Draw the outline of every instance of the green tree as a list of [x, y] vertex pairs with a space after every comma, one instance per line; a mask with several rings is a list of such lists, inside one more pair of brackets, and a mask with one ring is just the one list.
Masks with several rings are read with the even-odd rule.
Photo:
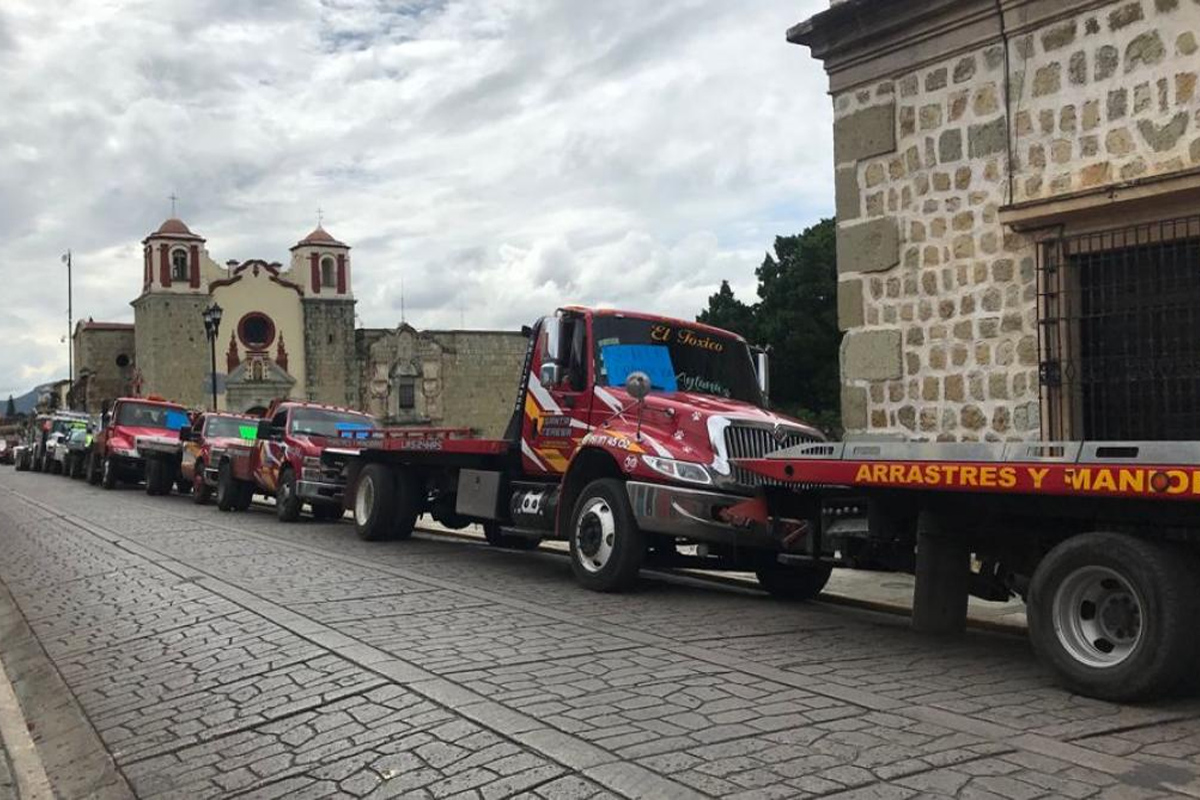
[[781, 411], [794, 413], [834, 433], [840, 432], [839, 332], [837, 325], [837, 282], [835, 220], [826, 218], [797, 235], [776, 237], [773, 253], [767, 253], [757, 272], [759, 301], [751, 306], [737, 299], [726, 283], [709, 300], [708, 308], [701, 313], [698, 320], [744, 333], [753, 344], [770, 346], [772, 358], [772, 402]]
[[17, 415], [14, 398], [10, 393], [8, 398], [5, 410], [5, 417], [11, 419], [16, 417]]
[[727, 280], [723, 280], [718, 292], [709, 297], [708, 306], [698, 317], [698, 321], [740, 334], [752, 342], [757, 338], [754, 329], [755, 309], [736, 298]]

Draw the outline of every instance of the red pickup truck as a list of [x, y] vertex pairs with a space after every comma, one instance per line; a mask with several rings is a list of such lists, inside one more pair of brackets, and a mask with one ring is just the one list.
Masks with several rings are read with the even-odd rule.
[[743, 525], [738, 509], [769, 483], [737, 465], [736, 459], [757, 457], [780, 448], [824, 439], [819, 431], [767, 409], [767, 358], [733, 333], [694, 322], [616, 310], [567, 307], [529, 329], [530, 342], [508, 430], [503, 439], [485, 439], [443, 431], [388, 430], [361, 443], [328, 447], [323, 460], [344, 472], [351, 489], [348, 496], [360, 537], [371, 540], [408, 537], [423, 512], [451, 528], [481, 522], [489, 542], [500, 546], [535, 547], [543, 537], [568, 541], [575, 578], [591, 590], [614, 591], [630, 587], [644, 563], [662, 567], [753, 570], [766, 590], [791, 597], [817, 595], [830, 575], [830, 565], [811, 558], [801, 531], [784, 526], [764, 531]]
[[149, 494], [168, 494], [178, 475], [180, 452], [179, 430], [189, 424], [189, 413], [184, 407], [155, 396], [145, 398], [137, 397], [118, 398], [111, 407], [102, 413], [100, 430], [94, 438], [85, 471], [90, 483], [100, 485], [105, 489], [114, 489], [120, 481], [135, 483], [144, 480]]
[[209, 502], [217, 486], [218, 466], [212, 459], [212, 450], [239, 444], [250, 446], [257, 438], [258, 418], [240, 414], [207, 412], [198, 415], [191, 425], [181, 429], [179, 437], [183, 444], [180, 467], [181, 481], [191, 485], [193, 502], [203, 505]]
[[331, 443], [344, 443], [376, 432], [379, 426], [373, 417], [350, 409], [313, 403], [287, 400], [275, 403], [258, 424], [256, 440], [252, 442], [228, 441], [212, 447], [208, 468], [217, 470], [216, 501], [221, 511], [245, 510], [255, 493], [275, 497], [278, 519], [289, 523], [298, 519], [304, 504], [308, 504], [315, 519], [333, 519], [342, 516], [345, 482], [340, 469], [323, 465], [321, 455]]

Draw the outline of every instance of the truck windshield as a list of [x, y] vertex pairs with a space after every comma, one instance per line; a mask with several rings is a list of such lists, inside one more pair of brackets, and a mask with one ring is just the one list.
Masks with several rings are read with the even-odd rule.
[[117, 425], [148, 428], [156, 428], [177, 431], [188, 423], [188, 416], [185, 409], [161, 405], [132, 402], [122, 402], [118, 409], [115, 421]]
[[57, 419], [52, 422], [51, 433], [67, 433], [76, 428], [86, 428], [86, 420], [64, 419]]
[[762, 406], [763, 402], [748, 346], [739, 339], [674, 322], [598, 315], [592, 323], [596, 348], [597, 380], [598, 385], [623, 386], [630, 371], [642, 371], [649, 375], [653, 389], [668, 392], [682, 391], [716, 396]]
[[292, 433], [297, 434], [330, 437], [351, 437], [362, 436], [377, 428], [375, 420], [370, 416], [348, 412], [311, 408], [299, 408], [294, 411], [292, 417]]
[[239, 438], [254, 441], [257, 436], [257, 423], [253, 420], [234, 417], [209, 417], [205, 429], [205, 436], [209, 438]]

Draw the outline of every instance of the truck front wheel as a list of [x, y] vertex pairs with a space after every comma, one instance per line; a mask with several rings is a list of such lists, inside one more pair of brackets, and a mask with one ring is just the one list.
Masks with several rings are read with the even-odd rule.
[[1138, 700], [1172, 691], [1193, 672], [1200, 649], [1193, 625], [1200, 614], [1200, 594], [1193, 585], [1196, 557], [1182, 549], [1115, 533], [1086, 533], [1060, 543], [1043, 558], [1034, 573], [1027, 598], [1029, 633], [1038, 655], [1056, 671], [1065, 684], [1082, 694], [1112, 701]]
[[112, 456], [103, 457], [101, 468], [101, 477], [100, 484], [103, 489], [110, 490], [116, 488], [118, 481], [118, 469], [115, 458]]
[[156, 458], [147, 458], [145, 462], [145, 490], [147, 495], [157, 495], [162, 494], [161, 488], [162, 478], [161, 474], [163, 466], [160, 460]]
[[281, 473], [276, 492], [276, 506], [278, 519], [283, 522], [293, 522], [299, 519], [302, 506], [302, 502], [296, 491], [295, 473], [289, 468]]
[[198, 505], [204, 505], [209, 503], [212, 495], [212, 489], [205, 480], [204, 463], [198, 460], [195, 464], [192, 485], [192, 498], [194, 503]]
[[220, 465], [218, 475], [218, 484], [216, 490], [216, 505], [220, 511], [237, 511], [243, 491], [239, 481], [234, 477], [230, 463], [226, 461]]
[[755, 570], [760, 587], [776, 598], [791, 600], [807, 600], [817, 597], [825, 587], [831, 575], [832, 567], [827, 564], [807, 564], [799, 566], [780, 564], [775, 558], [775, 554], [771, 553], [769, 558], [765, 556]]
[[594, 481], [584, 487], [576, 503], [570, 520], [569, 539], [572, 571], [578, 582], [586, 588], [603, 592], [615, 592], [627, 590], [635, 583], [645, 556], [645, 541], [631, 510], [624, 484], [619, 480], [606, 478]]

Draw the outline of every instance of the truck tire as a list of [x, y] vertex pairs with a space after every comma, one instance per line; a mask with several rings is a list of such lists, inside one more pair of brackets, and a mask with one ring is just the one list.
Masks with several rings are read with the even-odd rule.
[[94, 451], [88, 454], [85, 464], [85, 477], [89, 485], [99, 485], [101, 476], [101, 469]]
[[108, 456], [103, 459], [101, 467], [101, 477], [100, 484], [103, 489], [110, 490], [116, 488], [118, 481], [118, 468], [114, 456]]
[[1197, 558], [1183, 549], [1122, 534], [1096, 532], [1074, 536], [1056, 546], [1040, 562], [1033, 575], [1027, 598], [1029, 634], [1036, 651], [1069, 688], [1088, 696], [1119, 702], [1145, 699], [1175, 690], [1194, 670], [1200, 648], [1194, 626], [1200, 612], [1200, 594], [1193, 585]]
[[396, 480], [389, 467], [379, 464], [368, 464], [361, 472], [356, 483], [353, 509], [356, 533], [360, 539], [368, 541], [383, 541], [391, 538], [392, 526], [396, 500]]
[[760, 587], [774, 597], [787, 600], [809, 600], [819, 595], [831, 577], [832, 567], [827, 564], [816, 564], [797, 566], [779, 564], [772, 552], [769, 559], [765, 557], [761, 560], [755, 571]]
[[255, 492], [255, 484], [251, 482], [241, 481], [236, 481], [237, 489], [234, 504], [234, 510], [241, 512], [248, 510], [252, 504]]
[[205, 480], [204, 475], [204, 466], [203, 462], [199, 460], [195, 462], [194, 473], [192, 484], [192, 500], [194, 504], [201, 505], [205, 505], [210, 502], [212, 495], [212, 489]]
[[500, 524], [496, 522], [487, 522], [482, 525], [485, 538], [490, 545], [501, 548], [525, 551], [531, 551], [537, 549], [541, 543], [542, 539], [503, 533]]
[[160, 460], [156, 458], [147, 458], [145, 462], [144, 473], [145, 490], [147, 495], [157, 495], [162, 494], [161, 489], [162, 477], [161, 479], [162, 468], [162, 464]]
[[406, 470], [394, 470], [382, 464], [368, 464], [361, 473], [356, 484], [353, 508], [356, 532], [360, 538], [369, 541], [397, 540], [410, 538], [421, 509], [420, 482], [416, 476]]
[[84, 475], [85, 457], [81, 454], [74, 454], [71, 461], [72, 467], [70, 477], [73, 479], [82, 479]]
[[569, 538], [572, 571], [577, 581], [590, 590], [604, 592], [619, 592], [631, 588], [636, 581], [645, 555], [645, 539], [634, 518], [623, 481], [606, 478], [593, 481], [582, 490], [570, 517]]
[[241, 488], [238, 481], [233, 477], [231, 465], [227, 462], [223, 462], [219, 467], [218, 480], [215, 496], [218, 509], [226, 512], [236, 510], [241, 492]]
[[302, 508], [302, 501], [296, 491], [295, 474], [291, 468], [286, 468], [281, 472], [276, 491], [276, 502], [277, 518], [282, 522], [294, 522], [299, 519]]

